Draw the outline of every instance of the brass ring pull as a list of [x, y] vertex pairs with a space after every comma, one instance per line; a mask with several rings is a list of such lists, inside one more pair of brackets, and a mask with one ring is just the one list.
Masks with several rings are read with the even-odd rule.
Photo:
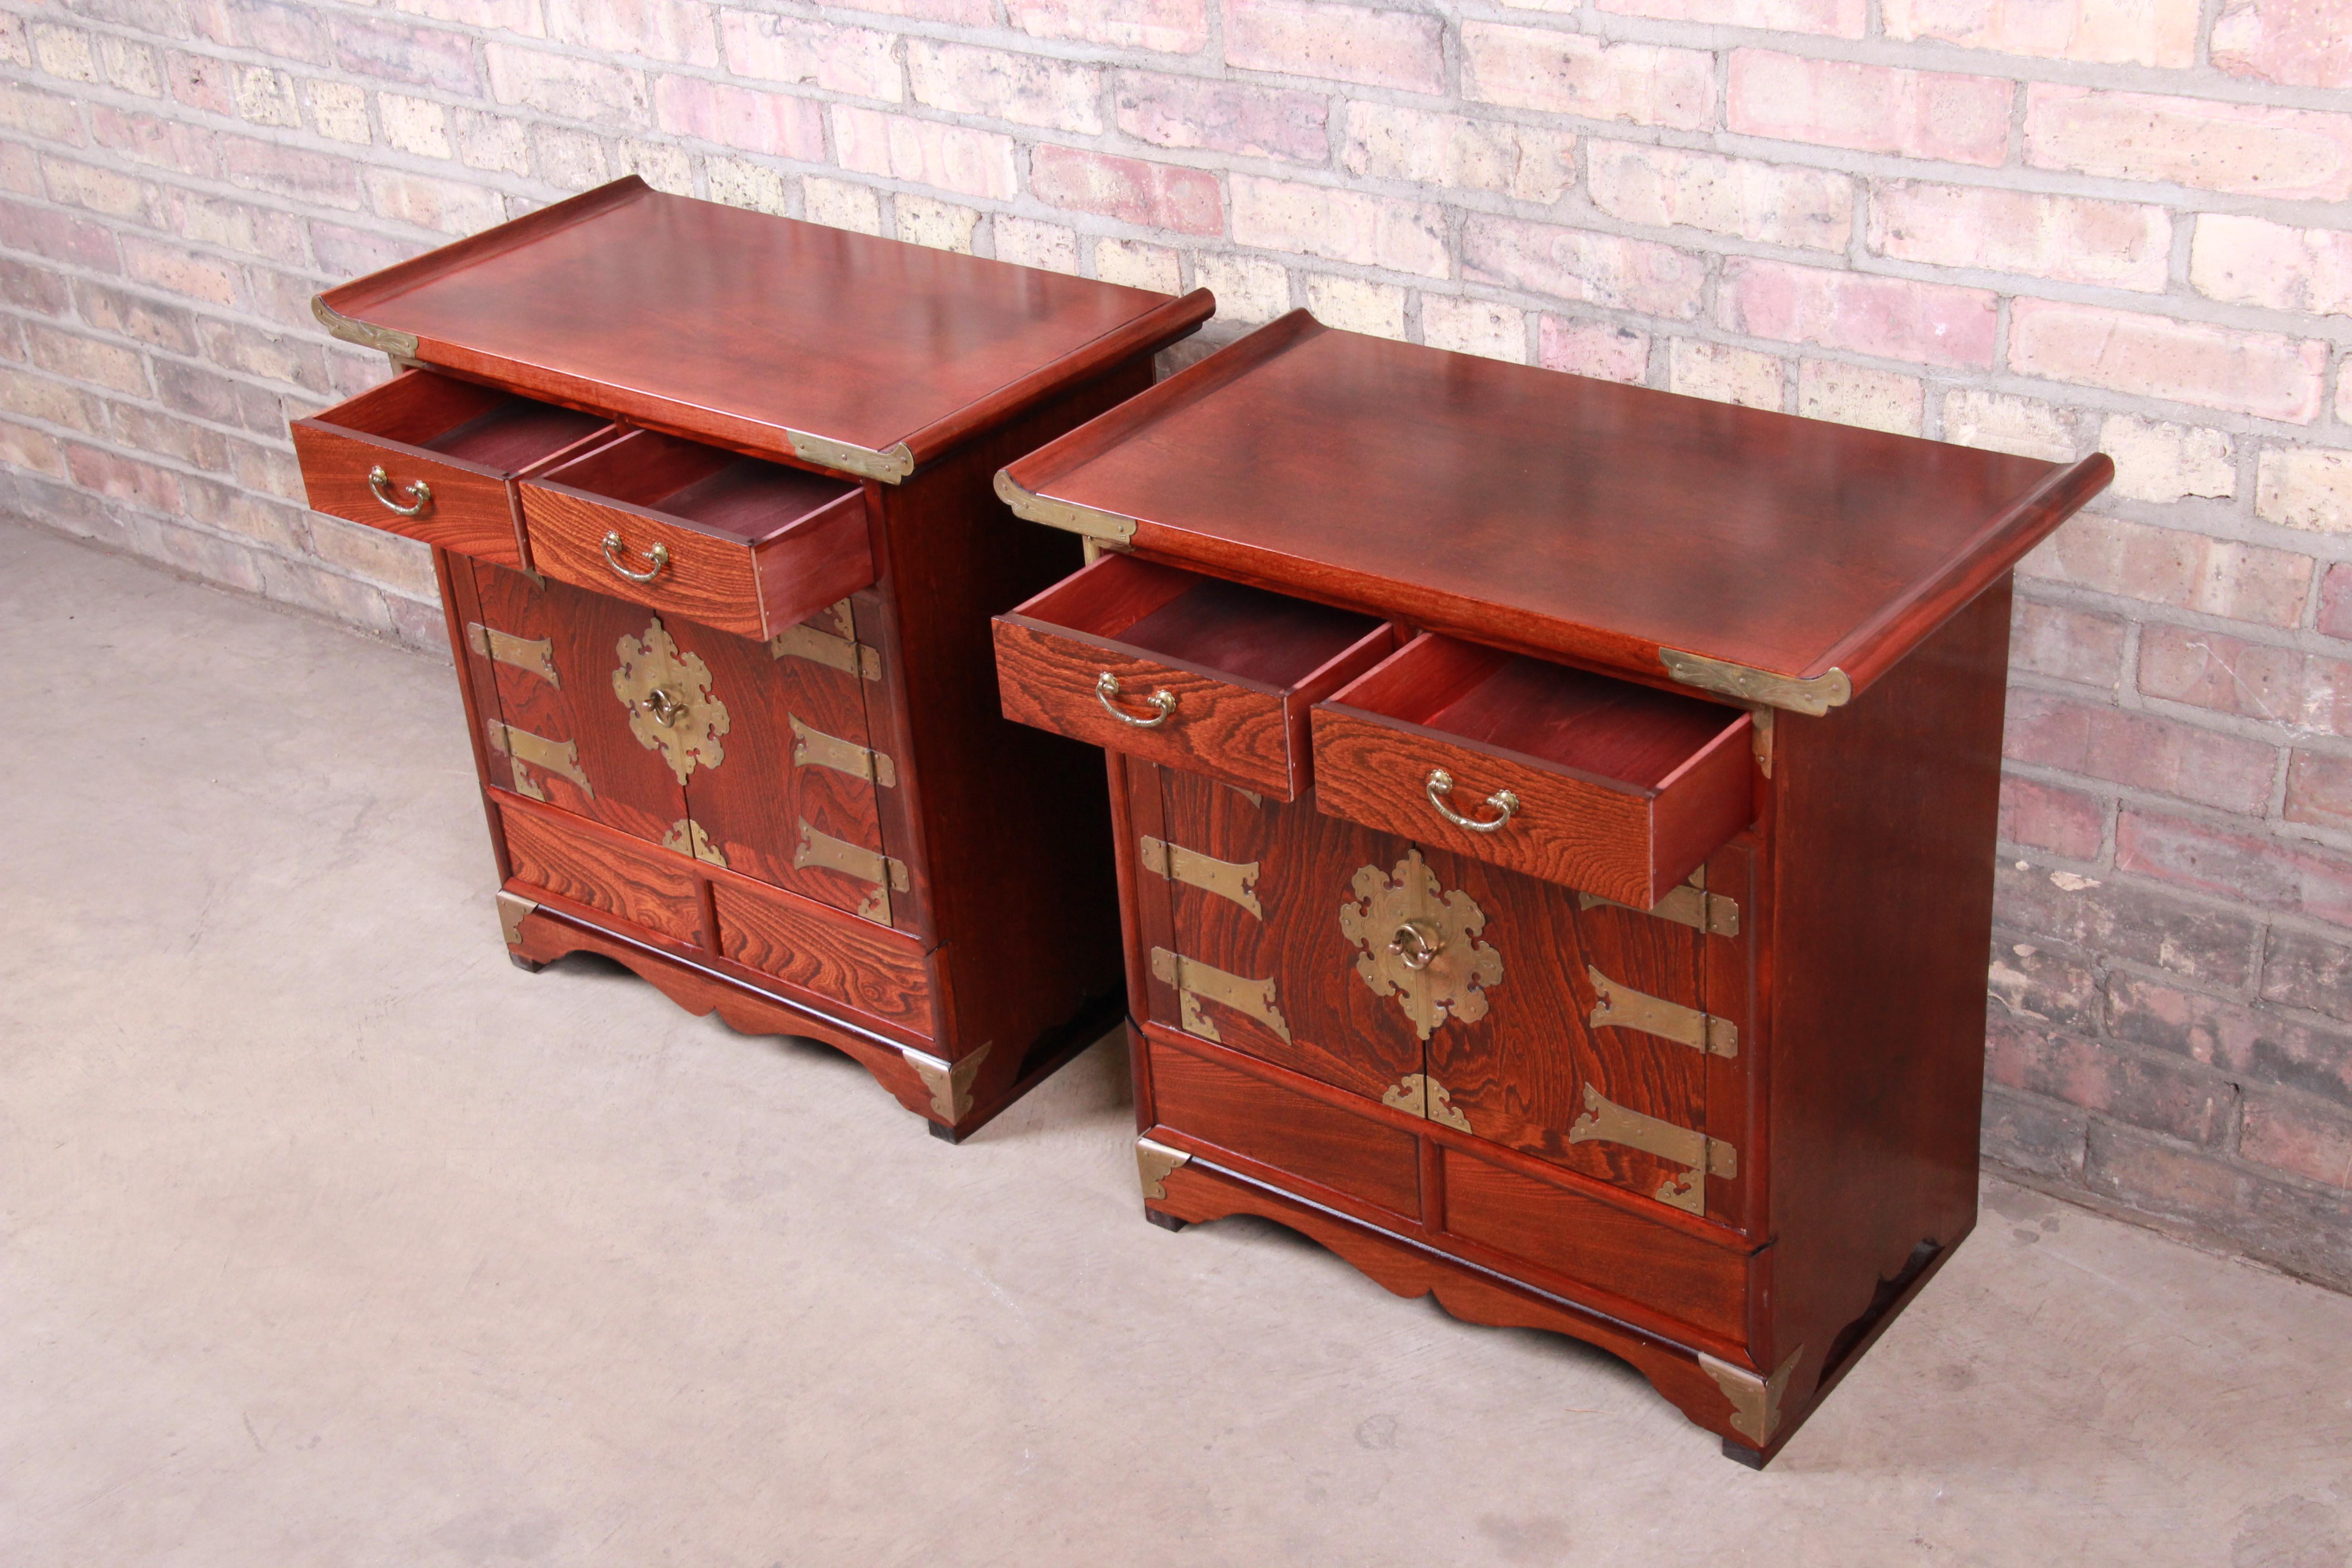
[[413, 481], [405, 487], [413, 500], [411, 504], [404, 505], [394, 499], [390, 476], [383, 465], [373, 467], [367, 477], [369, 486], [381, 503], [391, 511], [401, 516], [413, 518], [423, 514], [431, 505], [432, 492], [428, 484], [422, 480]]
[[1410, 970], [1424, 971], [1444, 948], [1443, 930], [1433, 921], [1415, 919], [1402, 921], [1396, 928], [1387, 947], [1388, 952], [1395, 956]]
[[1444, 768], [1432, 770], [1425, 786], [1425, 793], [1431, 803], [1446, 821], [1465, 830], [1480, 833], [1493, 833], [1502, 828], [1520, 807], [1519, 798], [1509, 790], [1499, 790], [1486, 798], [1484, 805], [1497, 814], [1492, 820], [1482, 821], [1464, 816], [1453, 809], [1446, 798], [1454, 785], [1452, 775]]
[[1111, 672], [1104, 671], [1098, 675], [1094, 690], [1105, 710], [1125, 724], [1139, 728], [1154, 728], [1165, 723], [1178, 706], [1177, 695], [1164, 689], [1154, 690], [1145, 701], [1154, 711], [1154, 716], [1147, 718], [1135, 716], [1114, 706], [1112, 700], [1120, 691], [1119, 681]]
[[609, 531], [602, 542], [603, 552], [609, 565], [621, 577], [641, 584], [653, 583], [669, 564], [670, 555], [666, 544], [656, 542], [646, 555], [650, 566], [642, 573], [632, 569], [625, 563], [626, 548], [619, 531]]
[[640, 706], [646, 714], [666, 728], [674, 727], [688, 710], [689, 705], [668, 689], [656, 688], [642, 700]]

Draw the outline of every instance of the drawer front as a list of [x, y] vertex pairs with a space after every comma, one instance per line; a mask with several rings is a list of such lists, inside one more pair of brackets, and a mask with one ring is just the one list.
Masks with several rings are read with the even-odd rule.
[[[1304, 784], [1299, 729], [1281, 693], [1150, 660], [1107, 640], [1005, 615], [994, 622], [999, 683], [1005, 717], [1107, 749], [1193, 773], [1286, 801], [1295, 799]], [[1104, 689], [1105, 677], [1116, 682], [1116, 693]]]
[[1582, 778], [1339, 707], [1325, 706], [1311, 715], [1318, 801], [1324, 810], [1508, 868], [1646, 909], [1753, 816], [1747, 726], [1734, 725], [1659, 793]]
[[574, 828], [550, 815], [501, 801], [497, 803], [516, 882], [558, 895], [683, 942], [699, 944], [703, 939], [699, 886], [688, 862], [654, 847], [643, 845], [582, 825]]
[[[753, 639], [774, 634], [766, 632], [751, 547], [678, 525], [643, 510], [594, 499], [578, 491], [526, 481], [521, 488], [522, 512], [535, 565], [541, 572], [597, 593], [619, 597]], [[616, 535], [618, 542], [608, 552], [607, 538]]]
[[511, 481], [500, 474], [394, 441], [310, 419], [294, 422], [291, 433], [312, 510], [415, 539], [477, 559], [513, 567], [525, 565]]
[[929, 966], [921, 944], [828, 908], [727, 877], [711, 878], [720, 952], [739, 963], [925, 1038], [937, 1035], [934, 993]]

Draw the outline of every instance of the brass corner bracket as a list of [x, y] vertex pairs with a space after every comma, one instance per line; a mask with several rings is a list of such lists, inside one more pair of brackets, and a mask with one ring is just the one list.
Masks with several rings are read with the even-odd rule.
[[1852, 683], [1843, 670], [1834, 668], [1820, 677], [1802, 679], [1780, 675], [1663, 647], [1658, 653], [1668, 676], [1677, 682], [1724, 694], [1748, 702], [1816, 717], [1852, 700]]
[[970, 1087], [993, 1044], [990, 1041], [965, 1057], [950, 1063], [909, 1047], [900, 1047], [902, 1058], [930, 1093], [933, 1111], [941, 1121], [952, 1128], [967, 1117], [974, 1107]]
[[1475, 1131], [1465, 1114], [1451, 1102], [1450, 1091], [1432, 1076], [1422, 1074], [1407, 1075], [1381, 1096], [1381, 1104], [1466, 1132]]
[[1767, 1444], [1781, 1422], [1780, 1404], [1787, 1385], [1805, 1352], [1801, 1344], [1790, 1353], [1768, 1378], [1701, 1352], [1696, 1353], [1699, 1365], [1712, 1377], [1734, 1408], [1729, 1426], [1760, 1448]]
[[886, 449], [878, 450], [787, 427], [785, 433], [799, 458], [823, 467], [894, 484], [900, 483], [914, 471], [915, 460], [909, 447], [903, 440]]
[[520, 944], [522, 921], [538, 908], [536, 902], [516, 893], [502, 889], [494, 895], [505, 944], [511, 948]]
[[1189, 1163], [1192, 1158], [1190, 1153], [1158, 1142], [1148, 1137], [1139, 1136], [1136, 1144], [1136, 1158], [1142, 1195], [1147, 1199], [1164, 1200], [1169, 1196], [1163, 1182], [1169, 1174]]
[[1045, 496], [1026, 489], [1013, 479], [1008, 469], [1000, 469], [994, 477], [995, 494], [1021, 518], [1074, 532], [1101, 544], [1118, 549], [1130, 548], [1139, 521], [1134, 518]]
[[312, 314], [331, 334], [339, 339], [400, 359], [415, 360], [418, 353], [419, 342], [415, 335], [370, 324], [343, 315], [326, 304], [322, 295], [314, 295], [311, 301]]

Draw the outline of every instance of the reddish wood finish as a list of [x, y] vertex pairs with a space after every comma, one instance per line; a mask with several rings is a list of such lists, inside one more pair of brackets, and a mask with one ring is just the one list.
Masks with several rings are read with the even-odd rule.
[[[1306, 725], [1312, 704], [1379, 660], [1393, 645], [1393, 633], [1379, 621], [1112, 554], [995, 620], [996, 657], [1006, 717], [1139, 757], [1181, 765], [1286, 801], [1297, 798], [1312, 779]], [[1118, 680], [1119, 694], [1106, 700], [1096, 684], [1105, 673]], [[1164, 716], [1156, 712], [1150, 700], [1162, 691], [1175, 700]]]
[[1327, 329], [1297, 311], [1153, 388], [1104, 426], [1025, 458], [1009, 471], [1024, 489], [1139, 520], [1132, 544], [1140, 554], [1511, 648], [1664, 682], [1660, 648], [1673, 648], [1792, 677], [1843, 668], [1859, 690], [2107, 483], [2113, 465], [2098, 455], [2068, 468], [1582, 378]]
[[[1472, 1321], [1540, 1324], [1624, 1354], [1738, 1459], [1768, 1462], [1974, 1224], [1975, 1156], [2011, 563], [2105, 480], [2104, 458], [2061, 468], [1356, 338], [1287, 317], [1012, 467], [1013, 487], [1135, 521], [1132, 549], [999, 619], [1009, 714], [1126, 749], [1110, 771], [1128, 938], [1139, 1127], [1189, 1159], [1146, 1198], [1164, 1224], [1255, 1213], [1312, 1235], [1401, 1294], [1429, 1292]], [[1216, 748], [1151, 750], [1073, 721], [1074, 652], [1040, 656], [1038, 637], [1088, 637], [1180, 669], [1153, 621], [1213, 629], [1221, 658], [1257, 648], [1247, 616], [1301, 599], [1426, 631], [1313, 709], [1313, 782], [1291, 804], [1244, 797]], [[1799, 677], [1842, 668], [1855, 693], [1822, 717], [1760, 711], [1667, 680], [1662, 647]], [[1497, 833], [1448, 824], [1424, 791], [1442, 766], [1464, 816], [1506, 787], [1521, 805]]]
[[[1323, 809], [1645, 909], [1654, 905], [1753, 815], [1748, 718], [1731, 709], [1425, 634], [1315, 709], [1312, 719]], [[1495, 831], [1482, 832], [1452, 824], [1429, 798], [1439, 770], [1451, 779], [1449, 808], [1475, 823], [1497, 819], [1491, 797], [1506, 791], [1519, 803]]]
[[[1114, 880], [1100, 850], [1107, 804], [1088, 750], [1003, 720], [987, 620], [1076, 568], [1075, 542], [1013, 523], [990, 489], [996, 469], [1148, 386], [1153, 353], [1198, 327], [1209, 298], [1168, 299], [654, 195], [631, 178], [331, 291], [321, 310], [418, 336], [416, 370], [333, 411], [299, 440], [316, 493], [358, 521], [401, 527], [365, 489], [365, 468], [383, 458], [436, 462], [437, 517], [467, 524], [436, 557], [502, 880], [539, 905], [514, 952], [528, 963], [582, 947], [614, 955], [690, 1007], [841, 1044], [949, 1139], [966, 1137], [1116, 1022], [1121, 988]], [[623, 649], [667, 637], [717, 742], [675, 767], [614, 689]], [[673, 566], [640, 586], [604, 563], [604, 534], [619, 525], [631, 566], [663, 542]]]
[[[514, 476], [606, 427], [598, 417], [422, 371], [408, 371], [314, 417], [294, 421], [291, 431], [312, 508], [496, 563], [520, 567], [527, 560], [516, 520], [512, 489]], [[413, 518], [397, 511], [371, 487], [370, 475], [377, 467], [385, 469], [392, 502], [424, 509]], [[420, 499], [412, 487], [421, 480], [430, 492]]]

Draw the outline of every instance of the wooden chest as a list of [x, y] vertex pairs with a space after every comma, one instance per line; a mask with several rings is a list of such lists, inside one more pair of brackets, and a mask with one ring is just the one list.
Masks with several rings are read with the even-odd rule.
[[1741, 409], [1324, 330], [1301, 312], [1273, 324], [1009, 468], [998, 486], [1023, 516], [1088, 537], [1094, 562], [995, 623], [1005, 713], [1110, 751], [1145, 1199], [1162, 1225], [1256, 1213], [1314, 1237], [1401, 1295], [1433, 1294], [1461, 1318], [1573, 1333], [1623, 1357], [1747, 1463], [1765, 1462], [1972, 1226], [2011, 567], [2110, 477], [2104, 457], [2066, 467]]
[[969, 1133], [1117, 1019], [1119, 966], [1094, 753], [1004, 721], [996, 711], [987, 616], [1069, 572], [1079, 546], [1015, 522], [989, 491], [997, 468], [1150, 385], [1153, 353], [1194, 330], [1213, 308], [1205, 292], [1177, 300], [659, 195], [631, 177], [326, 293], [314, 307], [332, 331], [391, 354], [402, 374], [293, 428], [313, 507], [432, 544], [488, 812], [506, 942], [527, 969], [577, 949], [614, 957], [686, 1006], [748, 1030], [815, 1037], [850, 1053], [943, 1137]]

